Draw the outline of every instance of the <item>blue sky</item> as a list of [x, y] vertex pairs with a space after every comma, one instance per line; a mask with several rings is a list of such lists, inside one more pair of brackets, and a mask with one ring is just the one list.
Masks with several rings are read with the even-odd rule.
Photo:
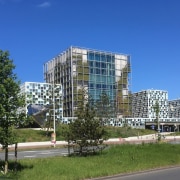
[[102, 50], [122, 53], [131, 55], [132, 73], [132, 79], [131, 88], [132, 92], [136, 92], [148, 89], [160, 89], [168, 91], [169, 99], [176, 99], [180, 97], [180, 85], [179, 81], [180, 73], [180, 0], [0, 0], [0, 17], [1, 21], [0, 32], [0, 49], [9, 51], [16, 67], [16, 72], [21, 82], [30, 81], [38, 81], [43, 82], [43, 63], [49, 60], [72, 45], [89, 48]]

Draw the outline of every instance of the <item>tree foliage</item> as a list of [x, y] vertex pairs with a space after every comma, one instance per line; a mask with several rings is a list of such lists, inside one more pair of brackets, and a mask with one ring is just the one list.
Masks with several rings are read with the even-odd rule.
[[15, 69], [15, 65], [13, 64], [13, 60], [9, 60], [9, 52], [0, 50], [0, 142], [2, 146], [3, 149], [5, 149], [5, 173], [7, 173], [8, 165], [8, 145], [14, 144], [17, 143], [17, 140], [13, 130], [15, 126], [16, 127], [26, 122], [26, 115], [24, 111], [20, 110], [21, 106], [23, 108], [25, 101], [24, 97], [20, 95], [20, 83], [21, 82], [17, 81], [17, 77], [15, 73], [12, 71]]
[[89, 152], [87, 151], [91, 149], [93, 151], [98, 148], [98, 145], [102, 144], [103, 140], [102, 139], [106, 137], [106, 132], [105, 130], [98, 119], [96, 117], [93, 101], [87, 94], [85, 90], [83, 90], [81, 101], [80, 101], [78, 109], [76, 113], [77, 115], [77, 119], [70, 123], [69, 126], [68, 132], [66, 136], [66, 138], [68, 141], [69, 142], [74, 142], [78, 148], [78, 152], [83, 155], [83, 151]]
[[100, 94], [99, 100], [96, 101], [96, 105], [95, 106], [96, 110], [96, 114], [99, 119], [100, 120], [102, 125], [107, 124], [109, 119], [115, 116], [115, 104], [111, 104], [113, 103], [111, 102], [109, 96], [104, 92], [101, 93], [103, 94]]

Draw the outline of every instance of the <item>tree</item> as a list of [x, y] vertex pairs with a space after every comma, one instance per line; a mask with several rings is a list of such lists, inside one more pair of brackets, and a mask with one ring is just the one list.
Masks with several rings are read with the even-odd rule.
[[20, 83], [21, 82], [17, 81], [17, 75], [12, 71], [15, 69], [15, 65], [13, 64], [13, 60], [9, 60], [9, 52], [0, 50], [0, 142], [1, 144], [3, 149], [5, 149], [5, 162], [4, 173], [6, 174], [8, 170], [8, 145], [15, 144], [17, 143], [16, 135], [14, 133], [13, 129], [26, 122], [26, 115], [24, 111], [20, 110], [21, 106], [23, 108], [25, 104], [25, 100], [23, 96], [20, 95]]
[[93, 100], [89, 97], [88, 96], [85, 90], [82, 90], [82, 97], [80, 103], [79, 101], [79, 106], [77, 111], [76, 113], [77, 115], [77, 119], [69, 124], [69, 127], [68, 132], [66, 136], [66, 140], [67, 138], [68, 142], [73, 141], [78, 147], [78, 154], [79, 152], [82, 156], [84, 150], [87, 154], [90, 149], [92, 153], [96, 151], [94, 150], [98, 148], [98, 145], [102, 144], [103, 140], [102, 139], [104, 136], [105, 138], [106, 132], [102, 125], [101, 127], [100, 121], [96, 118], [95, 117], [95, 112], [93, 104]]
[[99, 116], [99, 120], [100, 120], [102, 125], [106, 124], [107, 123], [106, 119], [109, 119], [115, 116], [115, 104], [113, 105], [110, 100], [108, 95], [104, 92], [103, 91], [99, 98], [100, 99], [96, 101], [96, 114], [98, 118]]

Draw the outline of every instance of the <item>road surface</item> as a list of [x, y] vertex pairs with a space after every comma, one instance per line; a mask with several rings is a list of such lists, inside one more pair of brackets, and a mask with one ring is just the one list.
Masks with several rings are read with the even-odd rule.
[[106, 177], [90, 179], [93, 180], [180, 180], [180, 166], [177, 167], [175, 167], [160, 169], [156, 170], [146, 171], [138, 173], [129, 174], [123, 175], [118, 175]]
[[[51, 148], [53, 149], [41, 150], [40, 149], [34, 150], [18, 151], [17, 156], [18, 159], [31, 158], [42, 158], [56, 156], [64, 156], [68, 155], [68, 149], [66, 148], [59, 148], [55, 149]], [[14, 151], [10, 151], [9, 154], [9, 159], [15, 159], [15, 156]], [[5, 157], [4, 151], [2, 152], [0, 152], [0, 159], [3, 160], [4, 160], [4, 155]]]

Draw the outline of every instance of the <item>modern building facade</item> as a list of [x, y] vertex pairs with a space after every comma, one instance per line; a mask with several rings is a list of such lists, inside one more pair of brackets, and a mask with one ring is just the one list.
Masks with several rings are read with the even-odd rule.
[[177, 100], [173, 100], [169, 101], [169, 117], [172, 118], [180, 118], [180, 99], [175, 99]]
[[110, 121], [110, 125], [113, 126], [118, 126], [122, 127], [126, 125], [127, 126], [129, 126], [133, 128], [145, 128], [146, 126], [146, 122], [150, 122], [150, 125], [155, 124], [154, 121], [156, 119], [156, 115], [154, 107], [157, 101], [159, 105], [159, 117], [161, 120], [164, 119], [169, 120], [168, 117], [168, 95], [167, 91], [159, 90], [145, 90], [136, 93], [132, 93], [131, 96], [131, 107], [132, 113], [131, 117], [125, 118], [121, 118], [111, 119]]
[[141, 127], [139, 126], [146, 128], [157, 129], [156, 113], [155, 111], [156, 103], [157, 101], [159, 107], [158, 120], [159, 125], [162, 132], [167, 131], [179, 131], [180, 129], [180, 116], [178, 116], [178, 111], [179, 103], [180, 101], [168, 101], [168, 92], [163, 90], [156, 90], [150, 89], [152, 90], [146, 90], [135, 93], [132, 94], [132, 118], [129, 118], [129, 123], [131, 127]]
[[25, 110], [27, 114], [32, 115], [37, 115], [41, 113], [42, 113], [45, 115], [45, 119], [42, 119], [42, 121], [46, 120], [50, 114], [55, 115], [55, 120], [57, 121], [61, 121], [63, 117], [62, 110], [63, 112], [62, 93], [62, 86], [59, 84], [54, 85], [49, 83], [33, 82], [26, 82], [21, 85], [21, 94], [24, 94], [25, 96], [26, 103]]
[[168, 106], [168, 92], [163, 90], [156, 90], [150, 89], [152, 90], [146, 90], [135, 93], [132, 94], [132, 117], [135, 118], [156, 118], [156, 115], [154, 107], [155, 107], [156, 102], [158, 103], [159, 107], [159, 118], [167, 118], [169, 117]]
[[62, 84], [63, 90], [63, 113], [65, 117], [75, 117], [75, 111], [77, 108], [81, 93], [84, 88], [93, 99], [94, 101], [98, 100], [103, 91], [108, 95], [108, 96], [116, 111], [115, 117], [126, 117], [130, 116], [130, 100], [129, 96], [130, 86], [130, 69], [130, 56], [128, 55], [116, 53], [90, 49], [78, 47], [70, 47], [65, 51], [55, 57], [44, 64], [44, 78], [47, 83]]

